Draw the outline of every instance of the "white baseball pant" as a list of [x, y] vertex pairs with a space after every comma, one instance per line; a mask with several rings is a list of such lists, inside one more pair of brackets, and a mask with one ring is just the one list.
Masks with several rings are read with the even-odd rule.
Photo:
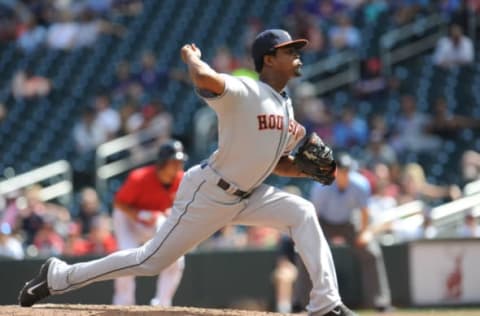
[[318, 223], [314, 206], [307, 200], [265, 184], [260, 185], [248, 198], [242, 199], [226, 192], [217, 185], [219, 177], [210, 167], [202, 168], [198, 165], [188, 170], [180, 186], [171, 214], [154, 237], [139, 248], [123, 250], [97, 260], [69, 265], [57, 259], [51, 263], [48, 273], [48, 282], [51, 294], [58, 294], [70, 291], [94, 282], [132, 275], [156, 275], [198, 244], [226, 225], [233, 224], [268, 226], [276, 228], [290, 235], [296, 244], [296, 249], [305, 263], [313, 284], [308, 310], [312, 312], [326, 313], [341, 302], [339, 295], [335, 271], [330, 249]]

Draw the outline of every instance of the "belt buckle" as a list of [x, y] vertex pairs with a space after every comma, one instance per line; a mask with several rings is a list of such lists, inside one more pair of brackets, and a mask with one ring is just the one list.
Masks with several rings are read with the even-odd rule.
[[242, 190], [238, 190], [235, 192], [235, 196], [236, 195], [242, 198], [248, 198], [251, 194], [251, 192], [241, 191]]
[[229, 184], [228, 188], [224, 190], [228, 193], [234, 195], [239, 195], [237, 194], [240, 190], [238, 189], [234, 186], [230, 184]]

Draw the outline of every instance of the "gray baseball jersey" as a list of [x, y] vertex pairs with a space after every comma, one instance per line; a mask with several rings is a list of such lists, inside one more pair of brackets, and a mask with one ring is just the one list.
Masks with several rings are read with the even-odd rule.
[[281, 156], [289, 152], [304, 134], [304, 129], [294, 121], [290, 100], [262, 82], [246, 78], [240, 78], [224, 75], [226, 86], [223, 95], [204, 99], [216, 111], [219, 121], [219, 148], [206, 163], [192, 167], [186, 172], [179, 189], [170, 215], [155, 236], [141, 247], [117, 252], [99, 260], [71, 265], [59, 260], [52, 261], [48, 273], [48, 283], [51, 294], [59, 294], [99, 281], [130, 275], [155, 275], [202, 241], [224, 226], [232, 224], [261, 225], [276, 228], [291, 236], [312, 280], [313, 286], [308, 310], [324, 314], [341, 303], [331, 252], [318, 223], [314, 206], [309, 201], [261, 182], [273, 171]]

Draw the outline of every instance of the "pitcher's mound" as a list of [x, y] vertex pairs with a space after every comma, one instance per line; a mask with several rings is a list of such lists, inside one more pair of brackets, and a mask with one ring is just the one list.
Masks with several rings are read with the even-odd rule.
[[103, 316], [224, 316], [279, 316], [283, 314], [255, 311], [248, 311], [228, 309], [210, 309], [187, 307], [174, 307], [168, 308], [145, 306], [123, 306], [101, 305], [79, 305], [41, 304], [28, 308], [24, 308], [17, 306], [0, 306], [0, 315], [11, 316]]

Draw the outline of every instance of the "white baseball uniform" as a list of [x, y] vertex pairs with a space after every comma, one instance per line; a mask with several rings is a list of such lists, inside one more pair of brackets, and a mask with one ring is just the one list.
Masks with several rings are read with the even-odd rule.
[[120, 251], [98, 260], [70, 265], [58, 260], [52, 261], [48, 273], [48, 282], [51, 294], [60, 294], [99, 281], [130, 275], [155, 275], [185, 253], [223, 227], [230, 224], [253, 225], [274, 227], [290, 235], [310, 275], [313, 285], [308, 310], [326, 313], [341, 303], [331, 252], [317, 220], [314, 206], [307, 200], [263, 183], [274, 169], [280, 158], [294, 148], [305, 132], [303, 128], [294, 121], [290, 98], [277, 92], [267, 84], [247, 78], [224, 75], [226, 88], [222, 95], [204, 98], [217, 114], [219, 123], [219, 148], [205, 163], [190, 168], [186, 173], [178, 190], [171, 214], [153, 238], [139, 248]]

